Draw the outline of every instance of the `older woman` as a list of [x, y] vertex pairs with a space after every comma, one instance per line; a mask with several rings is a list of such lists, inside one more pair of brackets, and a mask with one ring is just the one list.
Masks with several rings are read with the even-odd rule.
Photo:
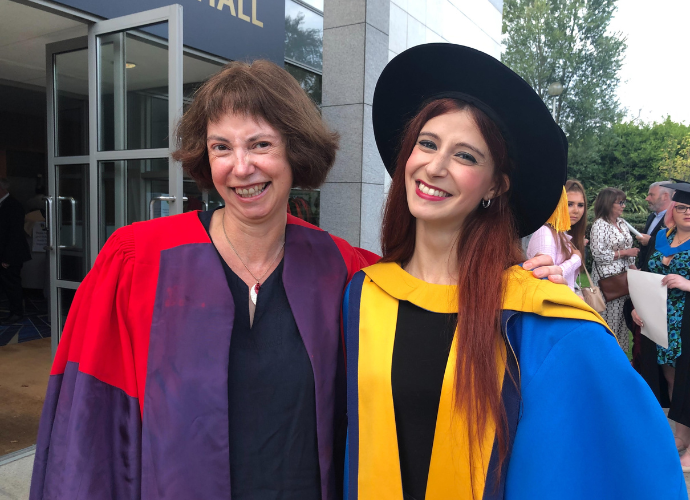
[[[634, 266], [635, 258], [639, 252], [639, 248], [632, 248], [633, 238], [627, 226], [621, 217], [625, 208], [626, 198], [624, 191], [614, 188], [604, 188], [598, 194], [594, 204], [595, 218], [591, 231], [590, 244], [593, 259], [592, 278], [596, 287], [601, 278], [606, 278], [623, 272], [630, 267]], [[615, 334], [621, 347], [627, 354], [630, 350], [629, 339], [627, 326], [624, 319], [623, 308], [625, 300], [630, 296], [626, 295], [607, 302], [606, 309], [601, 315]]]
[[355, 271], [378, 258], [285, 213], [291, 186], [319, 187], [334, 162], [338, 136], [326, 128], [317, 109], [290, 75], [272, 63], [260, 61], [250, 65], [233, 62], [203, 85], [179, 126], [179, 150], [174, 154], [203, 188], [215, 187], [226, 205], [214, 212], [196, 212], [139, 223], [119, 229], [108, 241], [78, 291], [56, 355], [39, 432], [31, 495], [32, 499], [112, 498], [117, 499], [336, 499], [336, 477], [343, 468], [333, 462], [345, 429], [343, 362], [339, 307], [345, 285]]
[[[675, 430], [676, 444], [679, 450], [687, 449], [690, 445], [690, 404], [687, 399], [690, 370], [690, 357], [688, 353], [690, 342], [690, 304], [687, 300], [687, 294], [690, 290], [690, 183], [668, 184], [671, 189], [676, 189], [673, 200], [666, 213], [664, 223], [667, 229], [661, 229], [657, 234], [653, 251], [648, 262], [650, 272], [665, 275], [661, 283], [667, 287], [668, 348], [661, 347], [645, 337], [642, 342], [641, 363], [640, 372], [647, 381], [657, 397], [662, 407], [669, 408], [668, 417], [676, 422]], [[681, 462], [684, 472], [690, 472], [690, 453], [686, 451], [681, 457]], [[633, 320], [642, 327], [644, 320], [633, 309], [632, 314]]]
[[600, 317], [565, 287], [535, 279], [516, 264], [520, 261], [519, 235], [530, 234], [550, 217], [564, 188], [567, 155], [563, 136], [540, 97], [518, 76], [491, 56], [459, 45], [429, 44], [411, 48], [395, 57], [383, 71], [374, 93], [373, 120], [377, 146], [392, 179], [382, 227], [382, 262], [364, 269], [353, 278], [344, 301], [347, 341], [349, 430], [347, 492], [348, 500], [543, 499], [687, 499], [686, 486], [666, 418], [641, 378], [637, 375]]

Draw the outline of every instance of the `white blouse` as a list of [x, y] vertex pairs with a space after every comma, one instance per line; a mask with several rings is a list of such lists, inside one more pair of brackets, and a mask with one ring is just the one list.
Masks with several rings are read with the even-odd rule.
[[600, 218], [594, 221], [591, 231], [590, 246], [594, 262], [592, 271], [593, 281], [597, 284], [600, 277], [609, 277], [622, 272], [630, 266], [634, 264], [635, 257], [622, 257], [616, 258], [616, 252], [631, 248], [633, 243], [633, 238], [627, 226], [621, 218], [617, 218], [616, 225], [612, 224], [604, 219]]
[[[552, 257], [554, 264], [560, 266], [563, 272], [563, 276], [571, 290], [575, 290], [575, 283], [581, 264], [581, 258], [577, 255], [573, 253], [568, 260], [566, 250], [567, 249], [561, 248], [560, 242], [555, 240], [553, 232], [548, 226], [544, 225], [533, 234], [530, 240], [526, 254], [528, 259], [530, 259], [538, 254], [550, 255]], [[568, 241], [572, 240], [572, 236], [565, 234]]]

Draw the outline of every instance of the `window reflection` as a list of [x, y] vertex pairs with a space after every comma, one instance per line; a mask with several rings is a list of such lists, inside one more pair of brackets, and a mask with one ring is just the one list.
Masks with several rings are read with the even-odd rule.
[[323, 17], [316, 13], [290, 0], [286, 0], [285, 9], [285, 57], [309, 66], [320, 72], [322, 68], [323, 36]]
[[290, 193], [290, 197], [288, 201], [288, 213], [316, 226], [320, 224], [320, 190], [306, 190], [298, 188], [293, 188]]
[[169, 191], [168, 158], [155, 158], [99, 162], [99, 246], [101, 247], [116, 229], [131, 223], [150, 219], [150, 210], [153, 209], [154, 218], [169, 215], [169, 206], [167, 201], [156, 201], [151, 208], [151, 200], [162, 195], [168, 195]]
[[322, 102], [322, 79], [321, 75], [314, 73], [288, 63], [286, 63], [285, 68], [300, 84], [301, 86], [316, 104], [320, 107]]
[[[168, 51], [166, 42], [149, 36], [141, 36], [132, 32], [120, 32], [97, 36], [99, 64], [99, 108], [98, 112], [99, 126], [99, 150], [103, 151], [164, 148], [168, 147]], [[167, 23], [160, 23], [155, 26], [167, 33]]]
[[54, 55], [54, 70], [56, 115], [55, 120], [57, 140], [55, 142], [56, 156], [72, 156], [88, 154], [88, 57], [86, 49], [63, 53]]

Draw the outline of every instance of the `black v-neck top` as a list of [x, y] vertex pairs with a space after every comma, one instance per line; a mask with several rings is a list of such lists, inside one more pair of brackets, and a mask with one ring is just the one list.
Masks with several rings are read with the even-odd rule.
[[400, 300], [392, 358], [391, 379], [404, 500], [424, 500], [426, 489], [444, 375], [457, 323], [457, 314], [434, 313], [421, 308], [407, 301]]
[[[229, 355], [228, 378], [230, 469], [233, 500], [321, 500], [321, 491], [316, 428], [315, 386], [312, 366], [289, 304], [282, 279], [283, 260], [264, 282], [259, 293], [252, 327], [249, 321], [249, 288], [232, 270], [219, 255], [235, 305], [235, 314]], [[213, 212], [199, 212], [199, 217], [208, 233]]]

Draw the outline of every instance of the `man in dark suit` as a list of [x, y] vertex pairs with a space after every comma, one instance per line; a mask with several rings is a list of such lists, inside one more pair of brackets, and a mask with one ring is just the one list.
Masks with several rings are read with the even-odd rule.
[[8, 193], [9, 184], [7, 179], [0, 178], [0, 289], [7, 295], [9, 303], [9, 315], [2, 320], [2, 324], [13, 324], [22, 318], [24, 314], [21, 278], [21, 271], [23, 263], [31, 259], [30, 249], [24, 231], [24, 211], [20, 203]]
[[[647, 219], [643, 234], [636, 237], [640, 244], [640, 251], [638, 255], [637, 268], [643, 271], [649, 271], [648, 262], [654, 252], [656, 236], [660, 229], [664, 228], [664, 216], [671, 203], [674, 190], [664, 187], [665, 184], [671, 184], [671, 181], [660, 181], [650, 185], [646, 199], [649, 206], [650, 214]], [[630, 299], [626, 299], [623, 308], [624, 317], [628, 327], [633, 333], [633, 366], [639, 371], [641, 367], [641, 346], [644, 341], [641, 335], [639, 327], [633, 323], [631, 313], [634, 307]]]
[[641, 236], [636, 237], [640, 244], [640, 252], [638, 256], [638, 268], [644, 271], [648, 271], [648, 260], [654, 252], [656, 235], [660, 229], [664, 227], [664, 217], [670, 205], [674, 190], [664, 187], [665, 183], [670, 185], [671, 181], [654, 182], [650, 187], [646, 199], [649, 206], [650, 214], [645, 225], [644, 232]]

